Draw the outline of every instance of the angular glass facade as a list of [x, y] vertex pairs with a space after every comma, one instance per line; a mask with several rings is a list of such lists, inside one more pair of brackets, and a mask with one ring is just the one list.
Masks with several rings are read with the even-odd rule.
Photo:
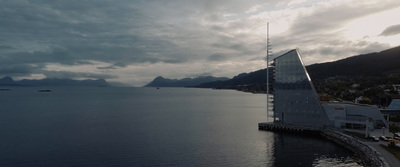
[[387, 110], [400, 110], [400, 99], [393, 99], [390, 104], [387, 108]]
[[327, 124], [328, 119], [324, 111], [319, 102], [317, 94], [301, 59], [300, 55], [297, 50], [292, 50], [274, 59], [273, 58], [274, 69], [274, 77], [272, 82], [273, 90], [273, 95], [274, 109], [273, 107], [274, 115], [274, 122], [278, 122], [288, 124], [292, 124], [306, 126], [321, 127]]

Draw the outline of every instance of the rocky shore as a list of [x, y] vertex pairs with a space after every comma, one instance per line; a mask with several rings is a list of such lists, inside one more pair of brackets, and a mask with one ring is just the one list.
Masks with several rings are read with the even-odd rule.
[[377, 151], [373, 148], [365, 144], [358, 139], [349, 135], [347, 135], [337, 130], [331, 129], [325, 129], [321, 131], [321, 135], [330, 140], [341, 145], [346, 148], [353, 151], [354, 152], [361, 158], [363, 165], [367, 166], [380, 167], [389, 167], [389, 165], [379, 152]]

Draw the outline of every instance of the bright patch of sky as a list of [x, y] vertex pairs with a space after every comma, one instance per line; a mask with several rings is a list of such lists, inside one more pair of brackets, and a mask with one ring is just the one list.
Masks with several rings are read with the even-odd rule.
[[400, 20], [395, 17], [400, 15], [400, 0], [364, 0], [270, 0], [266, 1], [252, 0], [206, 0], [202, 1], [192, 0], [185, 1], [173, 0], [135, 1], [127, 0], [113, 1], [101, 0], [88, 2], [76, 0], [67, 1], [23, 0], [14, 1], [0, 1], [0, 37], [0, 77], [10, 76], [16, 79], [64, 78], [81, 79], [104, 79], [115, 82], [122, 82], [136, 86], [144, 85], [156, 77], [179, 78], [209, 75], [220, 77], [232, 77], [240, 73], [254, 71], [265, 68], [266, 44], [266, 24], [270, 23], [270, 35], [274, 54], [278, 55], [295, 48], [299, 48], [305, 64], [311, 64], [332, 61], [364, 53], [377, 52], [400, 45]]
[[387, 43], [392, 47], [399, 46], [400, 34], [397, 34], [389, 36], [382, 36], [381, 33], [387, 28], [394, 25], [400, 24], [400, 21], [395, 20], [393, 16], [400, 16], [400, 8], [396, 8], [389, 10], [385, 11], [374, 14], [368, 15], [359, 19], [355, 20], [344, 27], [345, 33], [347, 38], [351, 40], [366, 40], [372, 42]]

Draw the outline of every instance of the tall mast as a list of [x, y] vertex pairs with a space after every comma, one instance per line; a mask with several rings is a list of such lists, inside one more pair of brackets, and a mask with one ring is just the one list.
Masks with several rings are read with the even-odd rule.
[[270, 50], [269, 49], [270, 45], [269, 36], [269, 22], [267, 22], [267, 58], [266, 56], [267, 64], [267, 71], [266, 69], [267, 74], [266, 83], [267, 81], [266, 85], [267, 101], [266, 110], [267, 108], [267, 122], [269, 122], [269, 100], [270, 102], [269, 97], [269, 86], [270, 88], [269, 81], [269, 54]]

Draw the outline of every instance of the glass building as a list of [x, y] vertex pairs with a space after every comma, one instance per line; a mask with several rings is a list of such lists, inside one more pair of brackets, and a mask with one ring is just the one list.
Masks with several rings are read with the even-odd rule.
[[[318, 95], [314, 87], [303, 63], [300, 55], [297, 50], [292, 50], [282, 55], [274, 58], [269, 63], [268, 73], [270, 82], [269, 83], [269, 90], [271, 95], [267, 96], [269, 107], [267, 113], [271, 111], [273, 112], [273, 118], [275, 123], [317, 128], [328, 127], [334, 127], [349, 130], [353, 130], [365, 132], [367, 134], [375, 128], [389, 127], [387, 121], [385, 120], [377, 107], [355, 104], [333, 102], [325, 103], [320, 103]], [[397, 102], [392, 105], [395, 106]]]
[[319, 102], [318, 97], [310, 78], [301, 59], [299, 52], [297, 50], [293, 50], [273, 59], [270, 70], [274, 70], [271, 73], [273, 74], [271, 91], [273, 104], [274, 122], [279, 123], [299, 125], [304, 126], [321, 127], [329, 122], [325, 113]]

